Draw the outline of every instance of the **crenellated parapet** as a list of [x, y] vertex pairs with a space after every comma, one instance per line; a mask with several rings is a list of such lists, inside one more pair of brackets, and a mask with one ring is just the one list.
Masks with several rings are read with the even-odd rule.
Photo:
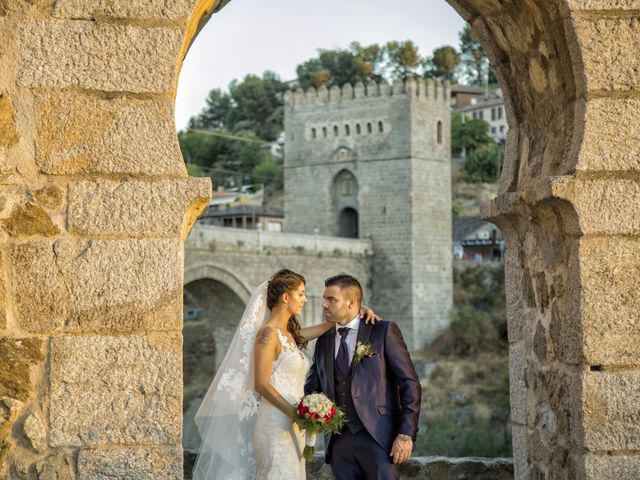
[[325, 85], [317, 88], [311, 87], [306, 90], [300, 89], [285, 92], [284, 100], [287, 107], [292, 110], [300, 108], [309, 109], [316, 107], [329, 107], [350, 102], [357, 102], [368, 101], [374, 98], [385, 97], [399, 97], [414, 98], [419, 101], [430, 102], [448, 106], [450, 102], [450, 87], [449, 82], [442, 82], [438, 80], [415, 78], [410, 78], [405, 81], [397, 79], [391, 84], [385, 80], [379, 82], [371, 81], [366, 84], [359, 82], [353, 85], [347, 83], [341, 87], [335, 85], [328, 89]]

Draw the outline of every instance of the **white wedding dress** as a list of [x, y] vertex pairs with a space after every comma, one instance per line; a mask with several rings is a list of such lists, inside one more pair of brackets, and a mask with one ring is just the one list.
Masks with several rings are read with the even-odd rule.
[[[304, 433], [299, 430], [285, 414], [266, 400], [260, 400], [254, 432], [254, 442], [257, 476], [257, 480], [302, 480], [306, 479], [305, 468], [305, 462], [301, 455], [305, 445]], [[296, 403], [304, 396], [304, 386], [310, 363], [308, 359], [280, 330], [276, 330], [282, 348], [281, 352], [273, 364], [270, 384], [290, 403]]]
[[[269, 317], [269, 311], [266, 306], [267, 282], [263, 282], [252, 294], [227, 353], [194, 419], [202, 440], [193, 472], [193, 480], [305, 480], [305, 463], [301, 456], [305, 445], [304, 436], [286, 415], [267, 401], [260, 398], [253, 389], [253, 347], [257, 333]], [[309, 359], [280, 331], [276, 330], [282, 350], [272, 365], [271, 384], [292, 406], [304, 396], [304, 386], [310, 363]]]

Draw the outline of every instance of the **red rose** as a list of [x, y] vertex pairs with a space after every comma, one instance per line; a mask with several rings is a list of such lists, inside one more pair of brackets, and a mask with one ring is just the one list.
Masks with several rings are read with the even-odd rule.
[[334, 416], [336, 412], [336, 410], [334, 406], [332, 406], [330, 414], [332, 416]]
[[331, 420], [331, 417], [327, 415], [326, 417], [325, 415], [325, 419], [324, 423], [326, 424], [330, 424]]

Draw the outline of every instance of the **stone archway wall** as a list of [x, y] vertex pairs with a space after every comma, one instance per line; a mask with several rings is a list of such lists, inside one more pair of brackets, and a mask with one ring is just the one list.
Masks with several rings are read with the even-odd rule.
[[183, 241], [196, 217], [209, 203], [210, 182], [188, 177], [180, 154], [174, 127], [174, 97], [181, 60], [201, 19], [215, 2], [188, 0], [143, 2], [90, 0], [24, 1], [0, 1], [0, 139], [2, 294], [0, 329], [0, 477], [27, 478], [182, 478], [181, 422], [182, 412], [182, 307]]
[[631, 479], [640, 471], [640, 418], [639, 414], [640, 326], [637, 321], [640, 295], [633, 281], [640, 271], [638, 240], [640, 211], [638, 188], [640, 130], [635, 119], [640, 113], [637, 45], [640, 40], [639, 2], [634, 0], [503, 1], [449, 0], [468, 21], [486, 46], [505, 91], [510, 125], [506, 157], [497, 199], [485, 208], [484, 215], [502, 227], [507, 245], [506, 268], [510, 350], [511, 398], [515, 471], [516, 478]]
[[[173, 101], [180, 64], [197, 28], [213, 9], [215, 1], [3, 0], [0, 4], [0, 105], [1, 247], [0, 324], [0, 465], [19, 476], [97, 477], [180, 478], [182, 242], [196, 215], [207, 203], [210, 185], [188, 178], [178, 151], [173, 122]], [[511, 128], [499, 194], [485, 214], [503, 228], [507, 244], [508, 311], [511, 347], [512, 409], [517, 478], [633, 478], [640, 469], [640, 422], [638, 290], [640, 218], [638, 204], [640, 80], [638, 0], [448, 0], [472, 25], [491, 55], [505, 91]]]

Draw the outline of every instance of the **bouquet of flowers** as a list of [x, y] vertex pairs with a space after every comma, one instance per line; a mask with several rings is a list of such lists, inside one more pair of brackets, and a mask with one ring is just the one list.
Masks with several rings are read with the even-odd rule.
[[315, 450], [316, 437], [318, 433], [339, 433], [346, 420], [343, 411], [337, 407], [331, 400], [321, 393], [314, 393], [303, 397], [295, 409], [293, 420], [299, 428], [306, 431], [305, 446], [303, 453], [304, 458], [307, 460], [312, 460]]

